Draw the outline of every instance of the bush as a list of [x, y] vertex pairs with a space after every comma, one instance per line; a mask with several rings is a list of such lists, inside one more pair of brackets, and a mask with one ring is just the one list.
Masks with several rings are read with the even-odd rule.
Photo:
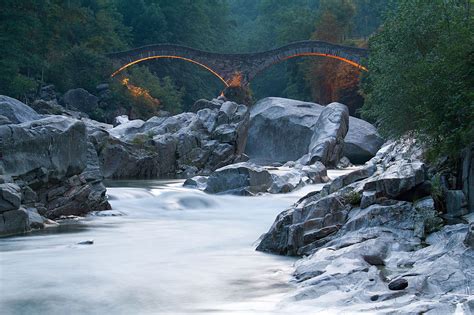
[[355, 206], [360, 205], [361, 199], [361, 195], [360, 193], [355, 191], [351, 191], [344, 196], [344, 202], [345, 204], [349, 204]]

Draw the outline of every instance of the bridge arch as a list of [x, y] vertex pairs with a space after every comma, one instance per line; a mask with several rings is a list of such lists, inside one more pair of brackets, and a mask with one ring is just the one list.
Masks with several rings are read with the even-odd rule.
[[240, 85], [246, 85], [259, 73], [272, 65], [292, 58], [306, 56], [319, 56], [337, 59], [352, 65], [363, 71], [368, 71], [362, 64], [362, 60], [366, 57], [368, 52], [364, 49], [333, 44], [320, 41], [304, 41], [300, 42], [296, 42], [268, 51], [253, 53], [231, 54], [209, 52], [178, 45], [164, 44], [152, 45], [141, 47], [127, 51], [112, 53], [107, 56], [117, 61], [119, 65], [118, 70], [113, 73], [113, 77], [125, 69], [135, 64], [148, 60], [164, 58], [173, 59], [179, 59], [196, 64], [206, 69], [220, 79], [224, 84], [227, 87], [236, 82]]
[[122, 66], [118, 69], [112, 73], [111, 77], [114, 77], [127, 68], [134, 65], [145, 61], [157, 59], [177, 59], [182, 60], [198, 65], [203, 68], [205, 69], [214, 75], [223, 82], [225, 86], [229, 86], [225, 79], [216, 72], [209, 67], [197, 61], [187, 58], [179, 56], [150, 56], [152, 57], [147, 57], [135, 60], [128, 63]]

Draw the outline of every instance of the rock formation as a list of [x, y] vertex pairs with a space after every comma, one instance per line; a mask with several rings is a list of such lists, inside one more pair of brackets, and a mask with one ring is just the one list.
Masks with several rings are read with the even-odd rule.
[[69, 215], [82, 215], [90, 211], [111, 209], [106, 197], [106, 190], [102, 182], [102, 175], [100, 170], [93, 170], [93, 166], [98, 164], [97, 156], [88, 144], [86, 129], [84, 122], [62, 116], [42, 117], [25, 105], [16, 100], [2, 96], [2, 101], [6, 104], [3, 108], [11, 108], [18, 122], [0, 126], [0, 213], [2, 217], [0, 227], [0, 235], [5, 235], [26, 232], [33, 228], [43, 228], [44, 224], [53, 223], [47, 220]]
[[[308, 148], [315, 133], [315, 125], [321, 113], [325, 107], [314, 103], [310, 103], [287, 99], [270, 97], [260, 100], [251, 109], [249, 134], [245, 152], [252, 160], [259, 161], [263, 163], [295, 161], [308, 153]], [[384, 142], [378, 134], [374, 126], [369, 123], [354, 117], [349, 117], [349, 129], [344, 140], [344, 150], [342, 155], [348, 157], [353, 164], [361, 164], [367, 161], [375, 155]]]

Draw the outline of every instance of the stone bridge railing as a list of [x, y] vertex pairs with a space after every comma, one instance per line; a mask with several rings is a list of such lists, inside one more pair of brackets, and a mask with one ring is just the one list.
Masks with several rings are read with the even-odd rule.
[[127, 51], [112, 53], [107, 55], [117, 62], [117, 70], [112, 75], [113, 77], [128, 67], [135, 64], [148, 60], [163, 58], [179, 59], [194, 63], [206, 69], [222, 80], [226, 86], [231, 86], [246, 85], [260, 72], [274, 64], [278, 63], [291, 58], [305, 56], [320, 56], [338, 59], [348, 63], [362, 70], [367, 70], [362, 64], [368, 53], [366, 49], [344, 46], [318, 41], [302, 41], [293, 43], [271, 50], [262, 52], [252, 53], [231, 54], [207, 52], [183, 46], [170, 44], [161, 44], [145, 46]]

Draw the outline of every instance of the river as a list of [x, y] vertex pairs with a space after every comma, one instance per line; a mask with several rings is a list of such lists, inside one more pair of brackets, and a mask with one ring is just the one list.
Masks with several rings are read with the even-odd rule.
[[[295, 289], [290, 280], [295, 258], [267, 254], [254, 251], [255, 243], [263, 232], [267, 231], [278, 214], [308, 192], [323, 187], [319, 185], [307, 186], [293, 193], [252, 197], [222, 196], [208, 195], [200, 191], [184, 188], [181, 180], [153, 181], [115, 181], [108, 183], [108, 194], [114, 210], [27, 235], [0, 239], [0, 305], [2, 314], [165, 314], [180, 313], [203, 314], [253, 314], [274, 313], [283, 310], [285, 297]], [[94, 240], [93, 245], [78, 245], [84, 240]], [[329, 171], [332, 177], [339, 175], [342, 171]]]

